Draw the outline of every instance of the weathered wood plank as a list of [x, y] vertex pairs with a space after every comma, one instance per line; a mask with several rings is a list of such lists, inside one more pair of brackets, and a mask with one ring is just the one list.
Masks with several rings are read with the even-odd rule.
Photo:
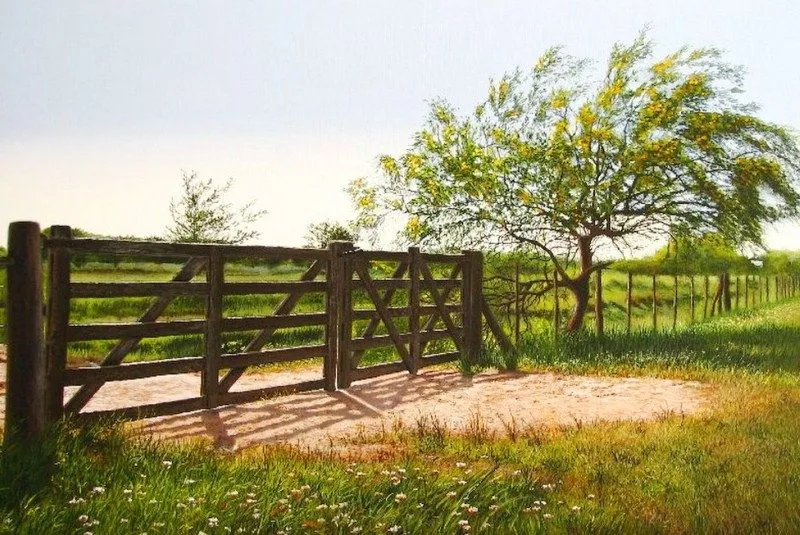
[[132, 297], [167, 296], [174, 297], [182, 295], [205, 295], [208, 291], [208, 285], [204, 283], [180, 282], [132, 283], [71, 283], [70, 288], [71, 298], [99, 298]]
[[257, 317], [247, 317], [225, 318], [222, 321], [222, 330], [227, 332], [236, 331], [244, 331], [264, 329], [273, 329], [292, 328], [312, 326], [320, 326], [326, 324], [328, 317], [326, 313], [308, 313], [306, 314], [296, 314], [275, 316]]
[[366, 261], [383, 261], [390, 262], [395, 261], [407, 263], [409, 259], [407, 252], [373, 250], [372, 250], [364, 250], [357, 252], [360, 258]]
[[493, 314], [484, 296], [482, 294], [480, 300], [482, 313], [490, 329], [501, 348], [505, 351], [515, 351], [514, 346], [505, 334]]
[[49, 246], [58, 247], [64, 247], [75, 252], [89, 252], [125, 255], [178, 256], [207, 256], [213, 250], [229, 258], [255, 258], [267, 260], [328, 260], [329, 254], [327, 249], [315, 249], [261, 246], [251, 246], [216, 244], [176, 243], [97, 239], [85, 238], [68, 240], [64, 239], [52, 238], [47, 241]]
[[337, 290], [340, 294], [339, 309], [339, 321], [337, 333], [337, 351], [338, 363], [337, 388], [348, 388], [352, 382], [351, 373], [353, 366], [353, 357], [351, 340], [353, 328], [352, 305], [352, 292], [353, 274], [352, 255], [343, 254], [340, 258], [340, 269], [337, 281]]
[[411, 332], [411, 338], [409, 342], [409, 350], [412, 366], [409, 371], [413, 374], [417, 373], [419, 368], [422, 351], [422, 345], [420, 324], [421, 318], [421, 309], [420, 300], [421, 296], [420, 257], [420, 249], [417, 247], [410, 247], [408, 252], [410, 257], [409, 268], [409, 278], [411, 282], [409, 297], [408, 315], [409, 319], [409, 329]]
[[[407, 279], [372, 279], [373, 284], [376, 289], [392, 289], [396, 290], [401, 289], [410, 289], [411, 285], [411, 281]], [[433, 282], [426, 285], [428, 288], [432, 287], [437, 290], [448, 289], [456, 289], [461, 287], [461, 280], [441, 279], [435, 279]], [[352, 287], [355, 289], [365, 289], [365, 285], [363, 281], [359, 280], [352, 280]]]
[[225, 257], [232, 260], [244, 258], [252, 258], [268, 260], [312, 260], [324, 262], [330, 258], [330, 253], [328, 249], [297, 248], [270, 246], [242, 245], [215, 245]]
[[389, 374], [407, 371], [406, 364], [401, 361], [399, 362], [385, 363], [352, 370], [351, 375], [353, 381], [363, 380]]
[[206, 324], [205, 320], [177, 320], [165, 322], [131, 323], [119, 323], [70, 325], [67, 330], [67, 338], [69, 342], [93, 340], [101, 340], [135, 338], [149, 338], [204, 333]]
[[189, 357], [185, 358], [177, 358], [165, 360], [140, 362], [110, 366], [99, 366], [72, 368], [66, 368], [63, 373], [63, 385], [76, 386], [98, 381], [102, 382], [132, 380], [157, 376], [197, 372], [202, 371], [205, 359], [201, 357]]
[[[380, 335], [367, 338], [355, 338], [350, 341], [350, 346], [353, 351], [357, 350], [361, 351], [378, 347], [393, 345], [394, 341], [390, 335]], [[425, 330], [420, 333], [420, 338], [423, 343], [429, 342], [435, 340], [447, 339], [451, 337], [451, 332], [445, 329], [437, 329], [435, 330]], [[412, 337], [412, 333], [400, 333], [398, 336], [401, 341], [409, 343]], [[462, 330], [459, 327], [456, 332], [460, 335]]]
[[302, 346], [296, 347], [264, 350], [262, 351], [231, 354], [222, 354], [220, 361], [220, 368], [242, 368], [253, 366], [294, 361], [323, 356], [328, 350], [328, 345], [315, 345], [313, 346]]
[[208, 259], [207, 282], [209, 289], [206, 310], [206, 324], [204, 340], [205, 352], [205, 364], [201, 380], [201, 393], [206, 400], [205, 408], [212, 409], [217, 406], [219, 393], [219, 371], [222, 341], [223, 317], [223, 295], [222, 290], [224, 283], [224, 258], [216, 248], [210, 254]]
[[7, 269], [7, 336], [8, 352], [6, 384], [5, 428], [4, 441], [8, 443], [18, 440], [34, 440], [44, 434], [49, 422], [46, 400], [47, 366], [42, 341], [42, 294], [41, 237], [39, 223], [29, 222], [14, 222], [9, 225], [8, 236], [8, 252], [11, 262]]
[[[380, 317], [375, 309], [357, 309], [352, 311], [353, 318], [357, 320], [375, 319]], [[409, 316], [412, 311], [411, 307], [387, 307], [387, 310], [392, 317], [402, 317]], [[422, 305], [418, 307], [420, 316], [424, 316], [434, 314], [438, 314], [438, 308], [434, 305]], [[445, 308], [451, 313], [458, 313], [462, 311], [462, 305], [459, 303], [446, 303]]]
[[602, 269], [598, 269], [595, 273], [595, 328], [596, 334], [601, 336], [604, 334], [603, 297], [602, 274]]
[[462, 254], [452, 254], [430, 253], [421, 253], [421, 258], [428, 263], [449, 264], [466, 262], [466, 256]]
[[228, 295], [272, 294], [280, 294], [301, 292], [305, 293], [318, 292], [325, 292], [328, 288], [328, 283], [325, 281], [282, 281], [280, 282], [247, 282], [225, 283], [223, 287], [223, 294]]
[[[67, 345], [66, 332], [69, 326], [70, 304], [70, 254], [68, 250], [61, 248], [50, 248], [48, 252], [48, 293], [46, 318], [47, 326], [45, 347], [47, 364], [47, 397], [46, 401], [49, 421], [55, 421], [63, 416], [64, 392], [64, 386], [62, 376], [67, 364]], [[72, 235], [71, 227], [54, 225], [51, 228], [51, 235], [59, 238], [70, 239]]]

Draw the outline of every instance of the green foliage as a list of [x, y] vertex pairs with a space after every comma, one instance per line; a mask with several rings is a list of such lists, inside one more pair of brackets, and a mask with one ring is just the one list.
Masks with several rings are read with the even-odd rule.
[[729, 272], [746, 274], [755, 272], [758, 268], [751, 260], [740, 254], [723, 239], [719, 234], [711, 233], [698, 237], [686, 236], [671, 239], [666, 246], [658, 250], [650, 258], [620, 261], [611, 265], [613, 269], [635, 273], [648, 274], [669, 274], [688, 275], [715, 274], [723, 272]]
[[346, 225], [336, 222], [323, 221], [323, 222], [310, 224], [307, 230], [306, 239], [306, 246], [314, 248], [327, 248], [332, 241], [339, 241], [356, 242], [358, 238], [358, 230], [351, 225]]
[[[697, 235], [716, 232], [729, 243], [762, 241], [762, 224], [799, 213], [800, 150], [788, 130], [755, 117], [753, 107], [736, 100], [742, 89], [742, 70], [726, 65], [717, 49], [682, 49], [656, 62], [651, 43], [643, 33], [631, 45], [614, 45], [602, 81], [592, 84], [587, 62], [572, 58], [551, 48], [531, 69], [509, 73], [490, 86], [488, 98], [464, 117], [443, 100], [433, 102], [426, 125], [415, 134], [411, 149], [399, 156], [380, 157], [381, 178], [373, 184], [361, 178], [350, 186], [363, 226], [379, 226], [388, 214], [403, 213], [408, 220], [403, 235], [409, 241], [453, 247], [534, 247], [548, 255], [558, 268], [562, 258], [580, 257], [581, 273], [574, 279], [562, 271], [562, 278], [582, 301], [589, 273], [597, 267], [592, 254], [601, 243], [625, 245], [627, 238], [653, 239], [681, 225]], [[576, 315], [572, 327], [579, 327], [581, 318]]]
[[800, 274], [800, 251], [767, 251], [761, 258], [762, 264], [762, 271], [770, 275], [783, 274]]
[[254, 210], [254, 201], [240, 207], [235, 207], [225, 200], [234, 180], [230, 177], [223, 185], [217, 185], [211, 178], [199, 179], [196, 172], [187, 173], [183, 171], [182, 176], [182, 191], [179, 199], [170, 201], [170, 212], [173, 223], [166, 229], [166, 238], [171, 241], [198, 243], [241, 243], [258, 237], [260, 233], [252, 228], [253, 224], [265, 214], [266, 210]]

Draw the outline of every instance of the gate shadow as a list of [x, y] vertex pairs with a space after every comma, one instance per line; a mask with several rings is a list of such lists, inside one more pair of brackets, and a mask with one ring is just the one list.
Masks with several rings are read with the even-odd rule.
[[349, 389], [331, 392], [321, 390], [275, 397], [248, 404], [226, 406], [211, 410], [157, 418], [140, 422], [134, 429], [134, 435], [155, 437], [170, 440], [207, 439], [220, 448], [233, 449], [254, 443], [288, 443], [303, 447], [318, 447], [320, 441], [327, 442], [331, 433], [345, 434], [356, 430], [360, 424], [374, 423], [397, 407], [435, 398], [458, 389], [469, 388], [472, 381], [453, 371], [433, 370], [411, 376], [403, 372], [379, 377], [353, 384]]

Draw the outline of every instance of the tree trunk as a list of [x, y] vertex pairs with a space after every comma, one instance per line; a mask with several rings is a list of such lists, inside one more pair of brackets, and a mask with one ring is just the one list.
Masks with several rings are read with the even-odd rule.
[[573, 309], [572, 314], [565, 328], [566, 332], [574, 332], [582, 329], [584, 321], [589, 305], [589, 300], [590, 296], [589, 289], [589, 276], [580, 275], [580, 276], [572, 280], [567, 286], [573, 294], [575, 301], [575, 305]]
[[575, 306], [565, 329], [568, 332], [574, 332], [583, 328], [584, 320], [589, 304], [589, 286], [592, 269], [592, 259], [591, 238], [583, 236], [578, 238], [579, 263], [581, 270], [578, 276], [569, 280], [564, 280], [563, 284], [572, 292], [575, 299]]

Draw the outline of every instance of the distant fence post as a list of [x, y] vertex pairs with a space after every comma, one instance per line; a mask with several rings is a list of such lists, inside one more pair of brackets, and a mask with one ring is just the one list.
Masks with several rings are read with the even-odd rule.
[[8, 235], [7, 300], [7, 348], [6, 405], [4, 442], [8, 443], [18, 438], [24, 440], [33, 439], [42, 435], [48, 423], [48, 413], [46, 405], [47, 370], [43, 344], [41, 236], [39, 224], [34, 222], [12, 222], [9, 227]]
[[629, 334], [631, 333], [632, 301], [633, 274], [630, 272], [627, 273], [626, 296], [626, 333]]
[[690, 275], [690, 323], [695, 323], [696, 317], [696, 309], [695, 280], [694, 275]]
[[735, 289], [735, 306], [736, 310], [739, 310], [740, 306], [740, 276], [738, 275], [736, 276]]
[[463, 251], [466, 262], [462, 282], [462, 297], [464, 317], [463, 328], [464, 343], [463, 348], [465, 353], [464, 357], [471, 362], [477, 362], [480, 356], [482, 343], [482, 310], [481, 306], [483, 275], [483, 254], [479, 251]]
[[744, 302], [745, 308], [749, 308], [750, 304], [749, 299], [749, 274], [745, 274], [744, 285]]
[[652, 329], [655, 331], [657, 328], [657, 275], [653, 274], [652, 277]]
[[[52, 422], [62, 417], [64, 412], [63, 405], [64, 391], [63, 376], [67, 363], [67, 344], [66, 333], [69, 323], [69, 303], [70, 297], [69, 288], [71, 276], [70, 269], [70, 252], [65, 246], [48, 246], [48, 292], [46, 321], [47, 323], [45, 349], [47, 364], [47, 405], [48, 417]], [[72, 240], [72, 234], [70, 226], [59, 226], [53, 225], [51, 229], [51, 238], [55, 239]]]
[[[769, 276], [765, 276], [765, 282], [766, 302], [769, 303], [770, 301], [770, 280]], [[775, 299], [777, 302], [778, 298], [777, 294], [778, 286], [777, 279], [775, 283], [776, 297]]]
[[674, 332], [677, 328], [678, 304], [678, 294], [679, 278], [676, 273], [673, 277], [673, 296], [672, 319], [672, 329]]
[[596, 334], [602, 336], [604, 333], [603, 300], [602, 291], [602, 269], [598, 269], [595, 274], [595, 320]]
[[559, 334], [560, 328], [560, 310], [559, 287], [559, 275], [557, 267], [553, 273], [554, 280], [553, 293], [553, 316], [554, 336], [557, 340]]

